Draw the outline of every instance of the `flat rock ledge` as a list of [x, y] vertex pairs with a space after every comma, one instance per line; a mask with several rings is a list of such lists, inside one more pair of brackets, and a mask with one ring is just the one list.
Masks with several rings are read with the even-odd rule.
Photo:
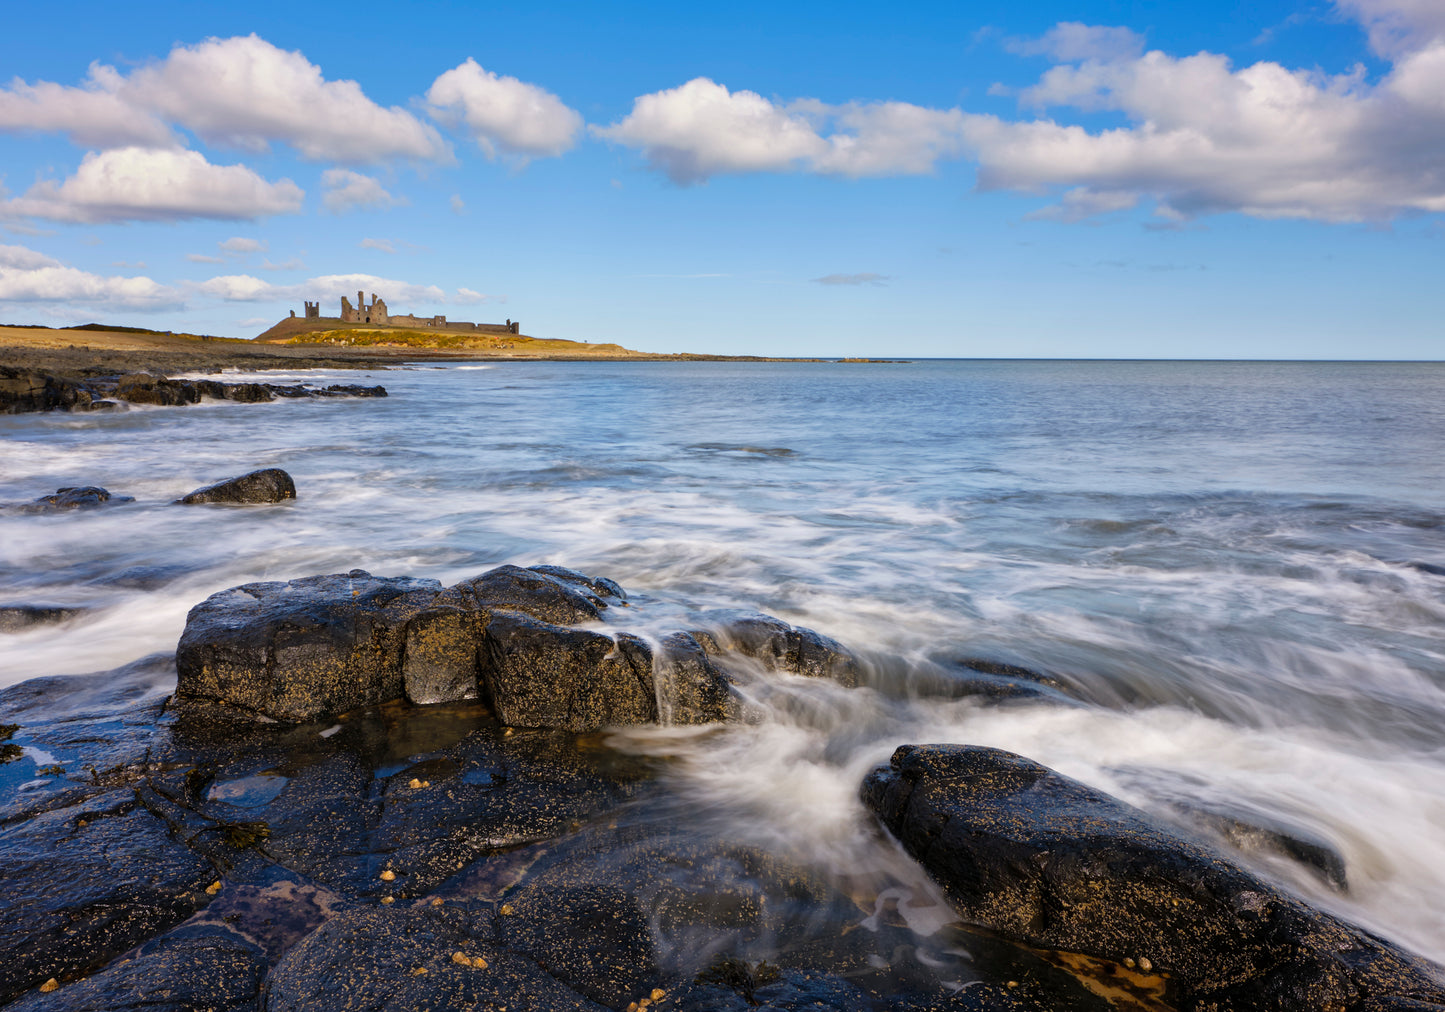
[[297, 384], [276, 384], [259, 382], [227, 383], [214, 380], [171, 379], [149, 373], [77, 378], [0, 366], [0, 415], [52, 410], [85, 411], [116, 407], [119, 402], [166, 406], [181, 406], [198, 403], [204, 398], [250, 403], [269, 402], [279, 398], [354, 397], [386, 397], [385, 387], [342, 384], [319, 387]]
[[376, 577], [363, 570], [280, 582], [247, 584], [214, 595], [191, 610], [177, 650], [178, 704], [223, 704], [246, 716], [293, 723], [311, 721], [402, 698], [416, 704], [480, 699], [507, 725], [587, 731], [609, 726], [653, 723], [698, 724], [738, 719], [741, 710], [729, 665], [744, 657], [769, 669], [857, 684], [858, 661], [836, 641], [770, 617], [746, 612], [707, 615], [707, 628], [648, 639], [615, 626], [597, 628], [606, 615], [628, 606], [625, 592], [615, 583], [559, 567], [503, 566], [448, 588], [431, 579]]
[[1296, 900], [1210, 850], [1151, 819], [1146, 813], [1020, 756], [992, 748], [956, 745], [902, 745], [888, 765], [869, 774], [860, 791], [866, 805], [945, 890], [963, 918], [1013, 941], [1042, 949], [1071, 952], [1117, 964], [1120, 977], [1155, 988], [1172, 1008], [1206, 1010], [1335, 1010], [1339, 1012], [1417, 1012], [1445, 1009], [1441, 971], [1366, 932]]

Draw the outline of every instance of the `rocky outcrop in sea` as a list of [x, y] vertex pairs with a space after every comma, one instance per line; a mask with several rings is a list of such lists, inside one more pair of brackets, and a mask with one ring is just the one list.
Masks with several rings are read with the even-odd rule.
[[[663, 635], [641, 633], [630, 619], [639, 603], [615, 582], [558, 567], [501, 567], [455, 584], [354, 571], [230, 588], [193, 607], [176, 652], [93, 676], [35, 679], [0, 691], [0, 719], [15, 748], [0, 768], [0, 947], [0, 1002], [8, 1009], [586, 1009], [1086, 1010], [1255, 1009], [1427, 1010], [1445, 1008], [1438, 969], [1281, 891], [1197, 840], [1022, 757], [972, 746], [904, 746], [861, 786], [866, 804], [953, 905], [936, 931], [914, 931], [888, 883], [822, 873], [801, 859], [733, 836], [671, 791], [666, 756], [645, 757], [612, 748], [607, 729], [663, 723], [700, 729], [749, 720], [751, 679], [828, 679], [869, 692], [866, 664], [839, 642], [763, 614], [712, 612]], [[945, 691], [1007, 698], [1000, 685], [1052, 691], [1046, 676], [976, 660]], [[148, 688], [174, 671], [174, 694]]]
[[198, 403], [204, 398], [250, 403], [269, 402], [279, 398], [351, 397], [386, 397], [385, 387], [335, 383], [321, 388], [304, 384], [279, 384], [259, 382], [230, 383], [207, 379], [173, 379], [147, 372], [102, 376], [70, 376], [0, 365], [0, 415], [42, 411], [83, 411], [111, 409], [123, 403], [162, 406], [184, 406]]

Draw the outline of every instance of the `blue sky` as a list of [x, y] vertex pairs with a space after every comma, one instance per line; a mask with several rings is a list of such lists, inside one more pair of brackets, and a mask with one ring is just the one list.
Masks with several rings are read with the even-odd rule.
[[343, 5], [29, 5], [8, 14], [0, 103], [0, 322], [113, 322], [250, 337], [309, 297], [333, 314], [341, 292], [376, 291], [396, 310], [482, 321], [521, 319], [525, 333], [655, 350], [794, 355], [1335, 358], [1441, 358], [1445, 251], [1445, 3], [1432, 0], [1168, 4], [1082, 1], [1017, 4], [742, 4]]

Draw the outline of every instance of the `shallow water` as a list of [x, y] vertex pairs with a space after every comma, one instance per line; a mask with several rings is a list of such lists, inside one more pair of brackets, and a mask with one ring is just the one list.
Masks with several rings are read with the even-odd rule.
[[[104, 670], [174, 646], [189, 608], [211, 593], [243, 582], [351, 570], [455, 581], [504, 562], [561, 564], [618, 580], [637, 600], [628, 620], [665, 634], [702, 608], [753, 607], [836, 637], [869, 659], [871, 687], [855, 690], [775, 676], [749, 686], [761, 723], [722, 730], [636, 729], [613, 737], [619, 747], [674, 756], [674, 785], [703, 819], [841, 874], [884, 860], [855, 796], [862, 775], [901, 742], [964, 741], [1012, 749], [1173, 819], [1183, 804], [1245, 816], [1333, 846], [1345, 858], [1349, 891], [1264, 850], [1240, 856], [1303, 895], [1439, 960], [1445, 949], [1445, 577], [1416, 564], [1444, 566], [1445, 366], [1429, 364], [924, 362], [908, 364], [512, 363], [304, 377], [386, 385], [387, 400], [303, 400], [0, 418], [0, 502], [28, 500], [67, 484], [100, 484], [136, 503], [51, 517], [0, 513], [0, 601], [85, 607], [66, 624], [0, 635], [0, 681]], [[963, 658], [983, 657], [1050, 673], [1075, 701], [990, 705], [918, 695], [907, 687]], [[200, 484], [268, 465], [288, 469], [300, 489], [295, 503], [252, 510], [164, 505]]]

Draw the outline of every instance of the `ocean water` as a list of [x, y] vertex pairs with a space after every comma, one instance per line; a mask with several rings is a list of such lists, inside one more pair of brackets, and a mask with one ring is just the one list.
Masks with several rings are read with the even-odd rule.
[[[1012, 749], [1200, 832], [1202, 810], [1319, 843], [1343, 857], [1349, 886], [1342, 890], [1248, 834], [1217, 838], [1235, 857], [1301, 895], [1439, 961], [1445, 957], [1445, 364], [1379, 364], [922, 361], [904, 364], [768, 363], [512, 363], [427, 366], [369, 374], [391, 397], [0, 417], [0, 503], [29, 500], [63, 485], [98, 484], [136, 503], [54, 516], [0, 512], [0, 602], [84, 607], [69, 623], [0, 636], [0, 685], [42, 675], [100, 672], [175, 646], [189, 608], [213, 592], [242, 583], [349, 570], [456, 581], [502, 563], [556, 563], [618, 580], [635, 599], [626, 619], [649, 634], [685, 628], [691, 614], [715, 607], [758, 609], [836, 637], [866, 659], [869, 685], [856, 690], [777, 675], [748, 684], [758, 722], [724, 729], [637, 728], [612, 736], [617, 748], [673, 756], [670, 775], [698, 817], [841, 874], [888, 861], [855, 796], [861, 777], [902, 742], [963, 741]], [[998, 704], [919, 691], [973, 657], [1046, 672], [1065, 689], [1059, 698]], [[167, 502], [205, 482], [272, 465], [288, 469], [300, 489], [297, 502], [254, 509], [167, 507]], [[308, 380], [362, 382], [356, 373], [311, 374]]]

